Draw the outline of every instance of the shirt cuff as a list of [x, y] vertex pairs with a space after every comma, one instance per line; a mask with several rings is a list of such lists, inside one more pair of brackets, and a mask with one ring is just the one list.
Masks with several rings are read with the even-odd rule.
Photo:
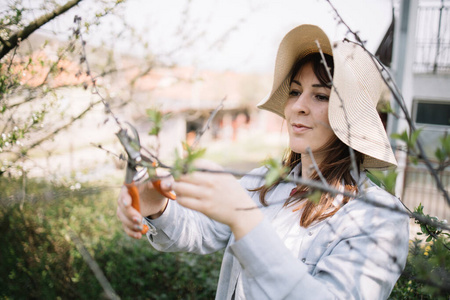
[[144, 222], [148, 225], [150, 229], [147, 234], [151, 241], [157, 242], [158, 237], [165, 239], [174, 235], [175, 234], [176, 226], [174, 226], [173, 221], [176, 220], [177, 210], [177, 204], [175, 201], [169, 200], [165, 210], [159, 217], [155, 219], [151, 219], [147, 217], [144, 218]]

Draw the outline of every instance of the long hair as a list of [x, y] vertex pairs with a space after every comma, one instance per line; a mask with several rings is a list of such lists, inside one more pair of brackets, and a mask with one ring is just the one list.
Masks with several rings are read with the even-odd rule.
[[[329, 185], [336, 188], [340, 188], [343, 184], [346, 191], [351, 192], [358, 192], [357, 185], [351, 174], [351, 160], [349, 147], [335, 136], [322, 147], [318, 151], [322, 153], [324, 158], [318, 167], [321, 173]], [[309, 201], [307, 198], [313, 191], [310, 187], [302, 185], [297, 187], [295, 193], [288, 198], [284, 205], [287, 206], [302, 202], [301, 207], [303, 210], [300, 220], [300, 225], [305, 228], [309, 226], [314, 222], [323, 220], [335, 214], [340, 208], [333, 205], [334, 196], [328, 193], [322, 193], [318, 202]], [[320, 83], [331, 87], [329, 77], [319, 53], [315, 53], [306, 56], [294, 65], [291, 72], [291, 83], [301, 67], [311, 61], [314, 73]], [[291, 171], [295, 166], [301, 162], [301, 154], [289, 150], [283, 159], [283, 165], [287, 167]], [[260, 192], [260, 201], [262, 205], [267, 206], [265, 199], [267, 193], [278, 185], [282, 181], [280, 180], [267, 187], [262, 186], [253, 190]], [[358, 170], [364, 159], [364, 155], [354, 150]], [[333, 62], [332, 57], [325, 54], [325, 59], [332, 75], [333, 73]], [[310, 176], [310, 179], [320, 181], [319, 174], [314, 170]], [[342, 204], [346, 204], [349, 200], [348, 196], [343, 198]]]

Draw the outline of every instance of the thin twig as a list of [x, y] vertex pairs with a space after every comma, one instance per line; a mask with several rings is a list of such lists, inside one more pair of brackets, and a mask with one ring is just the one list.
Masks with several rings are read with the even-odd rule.
[[100, 267], [95, 260], [91, 255], [84, 245], [82, 241], [68, 225], [68, 233], [71, 239], [74, 243], [79, 252], [94, 274], [97, 280], [102, 287], [108, 299], [115, 300], [120, 298], [115, 292], [111, 285], [104, 274]]
[[[310, 186], [311, 188], [320, 190], [334, 196], [338, 195], [342, 195], [349, 198], [367, 202], [367, 203], [377, 207], [383, 208], [397, 213], [404, 214], [417, 219], [431, 226], [439, 227], [450, 232], [450, 226], [431, 220], [429, 220], [425, 217], [417, 214], [409, 210], [404, 210], [396, 206], [389, 206], [369, 197], [364, 193], [358, 192], [357, 194], [343, 190], [339, 190], [329, 185], [325, 185], [318, 181], [302, 178], [304, 177], [295, 178], [287, 177], [282, 180], [284, 182], [291, 182], [300, 185]], [[230, 170], [213, 170], [201, 168], [197, 168], [193, 171], [206, 172], [214, 174], [229, 174], [236, 177], [251, 176], [263, 179], [265, 178], [265, 174], [255, 174]], [[256, 205], [248, 208], [239, 208], [236, 210], [249, 210], [261, 208], [264, 206], [261, 206]], [[284, 203], [286, 200], [279, 200]]]
[[195, 148], [199, 142], [204, 133], [210, 128], [210, 125], [212, 121], [215, 117], [218, 112], [222, 109], [224, 105], [223, 104], [226, 99], [226, 97], [224, 97], [221, 101], [219, 105], [212, 111], [205, 125], [201, 131], [197, 132], [196, 138], [195, 139], [192, 145], [192, 148]]
[[84, 61], [87, 70], [86, 71], [87, 76], [89, 77], [93, 87], [92, 89], [92, 93], [98, 95], [100, 98], [102, 103], [103, 103], [106, 110], [113, 118], [118, 126], [122, 128], [121, 124], [118, 118], [113, 112], [111, 109], [109, 104], [100, 92], [96, 83], [96, 79], [93, 77], [87, 57], [87, 52], [85, 47], [86, 43], [83, 38], [83, 35], [81, 31], [81, 17], [77, 16], [76, 16], [74, 21], [77, 25], [76, 33], [79, 35], [81, 43], [82, 49], [82, 61]]
[[328, 183], [324, 177], [318, 166], [316, 162], [313, 154], [310, 147], [307, 147], [306, 149], [311, 159], [311, 161], [316, 172], [319, 177], [324, 185], [328, 185]]

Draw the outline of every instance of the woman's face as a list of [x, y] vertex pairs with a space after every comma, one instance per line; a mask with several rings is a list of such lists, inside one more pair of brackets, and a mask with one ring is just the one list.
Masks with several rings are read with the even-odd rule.
[[328, 119], [328, 104], [331, 89], [319, 81], [315, 75], [313, 70], [312, 63], [308, 63], [301, 67], [292, 81], [290, 88], [289, 97], [286, 103], [284, 111], [290, 139], [290, 147], [292, 151], [304, 155], [308, 155], [307, 148], [309, 147], [314, 155], [315, 160], [319, 163], [322, 159], [321, 154], [317, 151], [335, 136], [331, 128]]

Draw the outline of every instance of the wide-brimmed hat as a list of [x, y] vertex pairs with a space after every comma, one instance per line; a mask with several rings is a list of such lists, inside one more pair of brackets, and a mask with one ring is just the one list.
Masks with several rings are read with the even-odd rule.
[[301, 25], [290, 31], [283, 39], [279, 47], [276, 59], [273, 84], [272, 89], [268, 96], [259, 103], [258, 107], [275, 113], [284, 118], [284, 107], [289, 95], [291, 70], [295, 63], [307, 55], [320, 52], [317, 43], [318, 42], [323, 53], [333, 56], [334, 65], [333, 84], [329, 100], [328, 116], [331, 127], [335, 134], [342, 142], [365, 155], [362, 167], [384, 169], [396, 166], [397, 163], [384, 127], [376, 108], [382, 92], [384, 84], [377, 65], [366, 51], [360, 46], [352, 42], [342, 41], [331, 43], [324, 31], [315, 25]]

